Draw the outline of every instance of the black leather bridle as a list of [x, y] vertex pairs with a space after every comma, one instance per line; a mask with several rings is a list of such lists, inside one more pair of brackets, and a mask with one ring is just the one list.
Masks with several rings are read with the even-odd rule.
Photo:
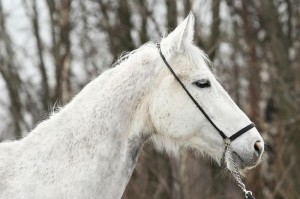
[[231, 136], [230, 137], [226, 136], [224, 132], [219, 128], [217, 126], [208, 115], [195, 99], [187, 89], [186, 87], [176, 74], [172, 68], [167, 61], [162, 52], [160, 46], [160, 44], [156, 44], [157, 47], [160, 55], [165, 64], [168, 68], [174, 77], [178, 82], [193, 102], [206, 118], [211, 124], [219, 133], [222, 137], [224, 141], [227, 140], [231, 142], [235, 140], [237, 138], [251, 129], [255, 127], [255, 124], [253, 123], [250, 124], [240, 130]]
[[[225, 163], [225, 156], [228, 149], [232, 141], [233, 141], [251, 129], [255, 127], [255, 125], [253, 122], [243, 128], [229, 137], [215, 124], [209, 116], [199, 104], [187, 89], [186, 87], [176, 74], [172, 68], [167, 61], [162, 52], [160, 46], [160, 44], [156, 44], [157, 47], [160, 55], [165, 64], [168, 68], [174, 77], [178, 82], [196, 106], [202, 113], [211, 124], [219, 133], [222, 137], [224, 141], [225, 146], [222, 159], [221, 162], [222, 164]], [[252, 192], [246, 190], [244, 186], [243, 188], [242, 188], [245, 193], [245, 197], [248, 199], [254, 199], [253, 195], [252, 197]]]

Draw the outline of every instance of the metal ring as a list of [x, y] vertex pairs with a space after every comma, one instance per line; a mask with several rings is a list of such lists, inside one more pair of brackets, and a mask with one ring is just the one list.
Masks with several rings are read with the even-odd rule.
[[246, 189], [245, 193], [245, 197], [248, 199], [254, 198], [253, 197], [252, 192], [251, 191], [247, 191]]

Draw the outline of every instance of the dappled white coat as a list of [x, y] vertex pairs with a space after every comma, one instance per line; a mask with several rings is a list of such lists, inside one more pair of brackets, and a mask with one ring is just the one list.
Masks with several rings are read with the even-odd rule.
[[[107, 71], [91, 82], [68, 104], [48, 119], [39, 123], [35, 129], [27, 136], [19, 141], [7, 142], [0, 144], [0, 198], [18, 198], [25, 199], [44, 198], [73, 198], [120, 198], [132, 173], [136, 160], [144, 142], [149, 139], [153, 140], [159, 148], [164, 148], [168, 151], [176, 154], [181, 147], [190, 147], [210, 155], [219, 160], [222, 154], [223, 144], [222, 139], [215, 129], [210, 125], [182, 90], [164, 64], [154, 44], [146, 44], [130, 54], [115, 67]], [[161, 42], [163, 52], [182, 80], [219, 126], [229, 135], [249, 123], [249, 119], [245, 115], [232, 101], [228, 95], [217, 82], [206, 64], [205, 55], [191, 43], [194, 30], [194, 19], [191, 13], [180, 26]], [[253, 152], [253, 143], [258, 139], [262, 140], [257, 131], [253, 129], [232, 146], [246, 160]], [[212, 86], [211, 90], [200, 91], [190, 83], [200, 78], [206, 78], [210, 79]]]

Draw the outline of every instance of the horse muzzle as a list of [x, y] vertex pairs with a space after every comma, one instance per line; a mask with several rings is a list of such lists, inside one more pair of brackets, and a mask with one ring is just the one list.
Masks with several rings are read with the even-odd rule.
[[243, 153], [243, 155], [240, 155], [238, 152], [234, 151], [232, 153], [232, 159], [236, 166], [241, 170], [248, 169], [255, 167], [260, 162], [264, 149], [263, 143], [259, 141], [257, 141], [254, 145], [254, 150], [247, 153]]

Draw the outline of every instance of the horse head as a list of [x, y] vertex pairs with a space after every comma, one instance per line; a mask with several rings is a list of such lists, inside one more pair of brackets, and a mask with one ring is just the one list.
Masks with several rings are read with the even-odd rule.
[[[152, 138], [158, 147], [175, 154], [182, 148], [192, 148], [204, 153], [212, 157], [218, 162], [220, 162], [224, 153], [224, 135], [228, 138], [248, 125], [252, 123], [243, 111], [237, 106], [217, 80], [209, 66], [210, 62], [207, 56], [204, 52], [193, 44], [194, 26], [194, 18], [191, 13], [177, 28], [161, 41], [160, 46], [162, 56], [158, 60], [158, 64], [156, 83], [157, 87], [152, 94], [149, 108], [151, 121], [155, 132]], [[232, 158], [239, 170], [244, 170], [256, 166], [260, 160], [264, 149], [264, 142], [258, 131], [253, 125], [249, 127], [243, 133], [230, 143], [230, 148], [232, 152]], [[227, 168], [233, 169], [232, 160], [231, 162], [226, 155]], [[175, 74], [172, 74], [166, 65], [171, 66]], [[200, 106], [203, 111], [200, 111], [196, 104]], [[220, 130], [224, 134], [222, 138], [220, 134]]]

